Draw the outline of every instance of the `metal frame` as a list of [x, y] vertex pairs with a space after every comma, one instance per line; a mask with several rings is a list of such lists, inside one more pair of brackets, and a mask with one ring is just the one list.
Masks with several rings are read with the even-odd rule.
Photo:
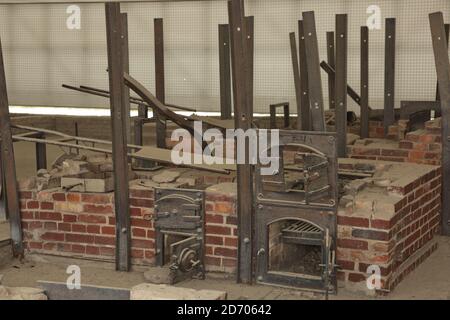
[[367, 26], [362, 26], [360, 32], [360, 93], [361, 91], [360, 104], [361, 109], [360, 116], [360, 134], [361, 138], [369, 138], [369, 114], [370, 110], [369, 105], [369, 30]]
[[311, 113], [310, 106], [309, 89], [308, 70], [306, 54], [305, 38], [304, 31], [303, 21], [299, 19], [298, 23], [299, 45], [299, 63], [301, 86], [301, 116], [300, 120], [301, 122], [301, 126], [297, 125], [297, 129], [300, 129], [304, 131], [311, 131]]
[[337, 134], [338, 156], [341, 157], [346, 157], [347, 153], [347, 91], [346, 93], [347, 85], [347, 52], [348, 34], [347, 36], [348, 23], [347, 14], [338, 14], [336, 17], [336, 50], [335, 54], [336, 58], [335, 86], [335, 125]]
[[[155, 57], [155, 88], [156, 98], [163, 104], [165, 104], [165, 80], [164, 57], [164, 43], [163, 22], [163, 18], [154, 18], [154, 35]], [[166, 139], [167, 120], [162, 114], [157, 111], [154, 112], [154, 117], [156, 121], [156, 144], [158, 148], [166, 148]]]
[[442, 204], [442, 230], [443, 234], [450, 236], [450, 64], [443, 16], [443, 12], [437, 12], [429, 15], [430, 26], [435, 60], [436, 69], [439, 87], [442, 118]]
[[[302, 124], [301, 126], [302, 114], [302, 93], [300, 73], [300, 68], [299, 64], [297, 47], [295, 35], [295, 32], [289, 33], [291, 52], [291, 56], [293, 72], [295, 92], [296, 97], [297, 109], [297, 129], [301, 131]], [[271, 124], [270, 128], [276, 128], [276, 120], [272, 122], [272, 104], [270, 107]], [[273, 117], [277, 117], [274, 113]], [[285, 125], [286, 127], [286, 122]]]
[[[330, 66], [335, 70], [335, 35], [333, 31], [326, 33], [327, 56], [327, 61]], [[328, 86], [329, 104], [329, 108], [330, 110], [335, 108], [335, 78], [330, 74], [328, 74]]]
[[123, 77], [124, 71], [123, 67], [122, 34], [122, 22], [120, 10], [120, 3], [105, 3], [107, 42], [108, 62], [110, 94], [112, 138], [112, 155], [114, 171], [114, 193], [116, 225], [116, 269], [122, 271], [130, 271], [131, 249], [131, 234], [129, 208], [129, 190], [128, 171], [126, 125], [126, 117], [124, 117], [126, 103], [125, 86]]
[[396, 23], [396, 18], [387, 18], [385, 22], [385, 65], [384, 96], [384, 116], [383, 120], [385, 135], [388, 133], [389, 126], [394, 124], [395, 120], [394, 102], [395, 102], [395, 61]]
[[270, 105], [270, 128], [272, 129], [276, 129], [277, 127], [276, 114], [277, 108], [282, 107], [283, 107], [284, 127], [284, 128], [288, 128], [290, 125], [290, 121], [289, 104], [288, 102], [284, 102], [282, 103], [274, 104]]
[[228, 24], [220, 24], [218, 28], [219, 38], [219, 58], [220, 80], [220, 101], [221, 119], [232, 119], [231, 82], [230, 41], [230, 32]]

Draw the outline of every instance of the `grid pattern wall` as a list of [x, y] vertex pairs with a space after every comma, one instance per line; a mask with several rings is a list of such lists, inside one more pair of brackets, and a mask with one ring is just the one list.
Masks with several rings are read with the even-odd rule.
[[[105, 21], [103, 4], [96, 3], [78, 4], [81, 9], [81, 30], [70, 30], [66, 26], [68, 4], [34, 4], [0, 5], [0, 32], [5, 62], [9, 98], [11, 105], [108, 107], [108, 99], [70, 91], [61, 87], [61, 84], [84, 85], [108, 89]], [[130, 52], [130, 73], [154, 93], [154, 55], [153, 18], [164, 18], [166, 85], [166, 100], [171, 103], [193, 107], [202, 111], [219, 111], [219, 80], [218, 25], [228, 21], [226, 1], [186, 1], [158, 3], [122, 3], [122, 12], [128, 12]], [[347, 13], [349, 24], [348, 65], [348, 82], [359, 93], [360, 43], [360, 29], [370, 15], [365, 10], [375, 2], [364, 0], [246, 0], [246, 14], [255, 16], [255, 69], [254, 80], [255, 112], [267, 113], [269, 104], [286, 101], [291, 102], [291, 112], [295, 112], [295, 97], [289, 40], [289, 32], [297, 31], [297, 20], [301, 19], [302, 11], [315, 10], [320, 55], [321, 60], [326, 60], [326, 32], [335, 30], [335, 13]], [[450, 2], [446, 0], [378, 0], [376, 4], [381, 8], [382, 29], [369, 31], [369, 79], [370, 105], [376, 109], [382, 108], [384, 84], [384, 18], [397, 17], [396, 68], [396, 82], [395, 99], [397, 108], [401, 99], [431, 100], [435, 98], [436, 79], [428, 18], [428, 12], [443, 11], [446, 21], [450, 22]], [[324, 100], [328, 102], [327, 75], [322, 72]], [[349, 99], [349, 109], [359, 113], [355, 104]]]

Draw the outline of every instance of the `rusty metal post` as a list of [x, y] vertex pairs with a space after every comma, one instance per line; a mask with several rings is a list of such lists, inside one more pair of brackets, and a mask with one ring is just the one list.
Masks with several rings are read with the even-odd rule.
[[220, 95], [221, 115], [221, 119], [232, 119], [231, 84], [230, 54], [230, 45], [229, 24], [219, 24], [219, 58], [220, 80]]
[[[326, 33], [327, 56], [327, 61], [330, 66], [334, 69], [335, 69], [335, 37], [334, 32], [331, 31]], [[328, 77], [328, 86], [329, 104], [329, 108], [330, 110], [335, 108], [335, 78], [329, 74]]]
[[347, 14], [338, 14], [336, 17], [336, 54], [335, 91], [335, 118], [337, 137], [338, 153], [338, 157], [346, 157], [347, 153], [346, 151], [347, 147], [347, 46], [348, 38], [347, 33], [348, 23]]
[[[446, 35], [447, 49], [449, 45], [450, 24], [445, 24], [445, 33]], [[437, 82], [436, 89], [436, 101], [439, 101], [440, 99], [439, 89], [439, 85]]]
[[[129, 51], [128, 28], [128, 24], [127, 13], [121, 13], [122, 31], [122, 47], [123, 69], [125, 73], [129, 74]], [[124, 116], [126, 119], [126, 129], [127, 143], [131, 143], [131, 129], [130, 106], [130, 89], [126, 86], [124, 86], [124, 90], [125, 102], [124, 109], [125, 111]]]
[[441, 106], [442, 120], [442, 183], [442, 233], [450, 237], [450, 65], [443, 16], [443, 12], [437, 12], [429, 15], [430, 24], [437, 76], [438, 81]]
[[315, 131], [326, 131], [324, 115], [324, 107], [322, 85], [320, 69], [319, 51], [317, 37], [315, 18], [313, 10], [308, 12], [303, 12], [303, 21], [306, 53], [306, 57], [308, 73], [309, 95], [311, 105], [312, 127], [311, 129]]
[[1, 42], [0, 40], [0, 123], [2, 172], [3, 171], [6, 189], [6, 199], [8, 214], [10, 222], [13, 255], [16, 257], [23, 257], [24, 251], [22, 230], [20, 209], [19, 200], [19, 193], [17, 183], [15, 162], [13, 144], [11, 133], [11, 127], [9, 111], [9, 105], [7, 93], [6, 79], [4, 65]]
[[[252, 118], [252, 113], [249, 113], [248, 106], [249, 100], [247, 96], [250, 91], [247, 87], [249, 83], [248, 70], [248, 59], [247, 55], [248, 45], [246, 37], [247, 33], [246, 28], [243, 0], [232, 0], [228, 2], [228, 9], [230, 30], [231, 46], [232, 75], [235, 122], [236, 128], [246, 130], [251, 128]], [[249, 144], [247, 138], [245, 144], [246, 160], [246, 164], [237, 164], [237, 171], [238, 195], [237, 200], [238, 222], [238, 258], [237, 281], [244, 283], [252, 283], [253, 256], [252, 254], [253, 242], [253, 178], [252, 167], [248, 161], [248, 156]]]
[[389, 126], [394, 124], [395, 120], [395, 113], [394, 109], [395, 97], [395, 53], [396, 31], [396, 18], [387, 18], [385, 24], [386, 33], [385, 36], [385, 63], [384, 104], [384, 124], [385, 136], [388, 132]]
[[290, 40], [291, 50], [291, 54], [293, 73], [295, 90], [297, 107], [297, 129], [300, 130], [302, 129], [301, 121], [302, 115], [302, 101], [301, 103], [302, 95], [300, 73], [300, 68], [299, 64], [297, 46], [296, 42], [295, 33], [293, 32], [289, 34]]
[[123, 116], [125, 109], [124, 79], [122, 41], [121, 37], [122, 33], [122, 26], [120, 10], [120, 3], [115, 3], [107, 2], [105, 6], [109, 79], [111, 117], [112, 127], [112, 153], [114, 172], [114, 190], [116, 226], [116, 269], [120, 271], [129, 271], [130, 267], [131, 247], [130, 249], [131, 237], [129, 207], [129, 191], [127, 149], [126, 134], [126, 117]]
[[361, 138], [369, 138], [369, 91], [368, 87], [369, 83], [369, 76], [368, 78], [369, 70], [369, 49], [368, 26], [361, 26], [360, 43], [360, 80], [360, 88], [361, 96], [360, 121], [361, 125], [360, 132]]
[[[156, 98], [163, 104], [165, 104], [165, 71], [164, 48], [163, 18], [155, 18], [154, 21], [154, 33], [155, 55], [155, 78]], [[154, 111], [155, 124], [156, 132], [156, 143], [157, 147], [162, 148], [166, 148], [166, 133], [167, 127], [166, 118], [158, 112]]]
[[[306, 131], [311, 131], [311, 114], [310, 105], [308, 77], [308, 71], [306, 55], [305, 38], [304, 32], [303, 21], [299, 19], [298, 23], [299, 43], [299, 63], [301, 86], [301, 130]], [[297, 126], [298, 130], [300, 128]]]

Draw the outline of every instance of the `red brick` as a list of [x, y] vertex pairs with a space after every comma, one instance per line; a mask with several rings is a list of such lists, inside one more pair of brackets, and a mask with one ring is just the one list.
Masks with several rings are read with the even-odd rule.
[[80, 202], [81, 200], [81, 195], [78, 193], [68, 193], [66, 197], [68, 202]]
[[100, 250], [99, 248], [94, 246], [88, 246], [90, 245], [86, 246], [86, 254], [93, 255], [98, 255], [100, 254]]
[[20, 191], [19, 194], [19, 198], [22, 199], [32, 199], [33, 197], [33, 193], [30, 191]]
[[55, 250], [57, 245], [55, 244], [57, 243], [48, 242], [43, 244], [43, 249], [46, 250], [50, 251]]
[[113, 235], [115, 235], [115, 227], [111, 226], [102, 226], [101, 231], [102, 234]]
[[146, 199], [130, 198], [130, 205], [136, 207], [140, 207], [149, 208], [153, 207], [153, 200]]
[[154, 246], [154, 242], [151, 240], [136, 239], [132, 239], [132, 244], [130, 245], [134, 248], [141, 248], [146, 249], [153, 248]]
[[231, 228], [223, 226], [210, 225], [206, 225], [206, 234], [210, 234], [225, 235], [231, 235]]
[[205, 256], [204, 261], [205, 261], [205, 265], [221, 266], [221, 258], [209, 256]]
[[238, 239], [236, 238], [224, 238], [225, 240], [225, 246], [229, 246], [238, 248], [237, 247], [238, 245]]
[[69, 223], [58, 223], [58, 230], [61, 231], [68, 231], [70, 232], [72, 228], [71, 229], [71, 224]]
[[367, 278], [365, 274], [353, 273], [349, 273], [348, 278], [349, 281], [354, 282], [359, 282], [366, 281]]
[[369, 227], [369, 219], [365, 218], [358, 217], [338, 216], [338, 225], [356, 226], [359, 227]]
[[223, 224], [223, 216], [219, 215], [210, 214], [206, 214], [206, 219], [205, 217], [206, 223], [210, 223]]
[[77, 216], [75, 215], [68, 214], [64, 214], [63, 219], [64, 222], [76, 222], [77, 220]]
[[99, 223], [101, 224], [106, 223], [106, 219], [104, 216], [94, 215], [90, 215], [80, 214], [78, 217], [78, 221], [81, 222], [88, 223], [92, 223], [94, 224]]
[[94, 237], [93, 235], [81, 234], [77, 234], [67, 233], [65, 236], [67, 242], [89, 243], [93, 243], [94, 241]]
[[352, 261], [338, 260], [337, 263], [339, 265], [340, 269], [349, 270], [354, 270], [355, 266], [355, 263]]
[[216, 202], [215, 205], [215, 212], [220, 213], [226, 213], [231, 214], [234, 212], [234, 208], [231, 202]]
[[132, 258], [136, 258], [143, 259], [144, 257], [144, 250], [140, 249], [132, 249], [131, 252], [131, 256]]
[[72, 224], [72, 230], [73, 232], [77, 232], [86, 233], [86, 225], [80, 224]]
[[34, 213], [30, 211], [22, 211], [21, 214], [21, 218], [24, 220], [30, 220], [34, 219]]
[[76, 244], [72, 244], [72, 252], [77, 253], [79, 253], [84, 254], [86, 250], [85, 246], [83, 245]]
[[29, 242], [28, 245], [30, 249], [42, 249], [43, 245], [43, 243], [42, 242], [38, 242], [32, 241], [33, 242]]
[[40, 208], [43, 210], [53, 210], [54, 208], [54, 206], [52, 202], [41, 202], [40, 204]]
[[237, 225], [237, 217], [235, 216], [227, 216], [226, 219], [226, 224], [231, 225]]
[[349, 239], [338, 239], [338, 247], [354, 249], [358, 249], [367, 250], [368, 248], [368, 242], [366, 241], [357, 240]]
[[218, 256], [231, 257], [237, 257], [237, 249], [226, 248], [222, 247], [216, 247], [214, 250], [214, 255]]
[[223, 242], [223, 237], [209, 236], [208, 234], [205, 239], [205, 243], [209, 245], [223, 245], [224, 241]]
[[222, 261], [224, 267], [228, 267], [235, 268], [237, 267], [237, 260], [235, 259], [223, 258]]
[[143, 198], [152, 199], [153, 197], [153, 190], [134, 189], [130, 189], [130, 197], [135, 198]]
[[47, 232], [41, 235], [41, 239], [49, 241], [64, 241], [64, 234], [62, 233], [51, 232]]
[[44, 224], [44, 228], [47, 230], [57, 230], [57, 223], [55, 222], [45, 222]]
[[101, 234], [100, 233], [100, 226], [98, 225], [88, 225], [87, 228], [87, 233]]
[[139, 208], [133, 207], [129, 209], [130, 216], [139, 217], [142, 215], [141, 208]]
[[83, 211], [87, 213], [109, 214], [111, 214], [113, 213], [113, 209], [111, 205], [101, 205], [89, 204], [85, 204], [83, 207]]
[[391, 221], [375, 219], [371, 220], [371, 228], [379, 229], [383, 229], [388, 230], [392, 227], [392, 225]]
[[39, 207], [39, 202], [35, 200], [30, 200], [32, 201], [27, 201], [27, 208], [30, 209], [38, 209]]
[[94, 240], [96, 244], [105, 245], [115, 245], [115, 238], [113, 237], [95, 236], [95, 240]]
[[27, 225], [27, 229], [29, 230], [33, 230], [42, 228], [43, 227], [43, 223], [39, 221], [30, 221]]
[[115, 254], [115, 250], [114, 248], [106, 247], [101, 247], [99, 248], [100, 252], [100, 255], [107, 256], [114, 256]]
[[137, 237], [146, 237], [146, 230], [141, 228], [132, 228], [132, 236]]
[[152, 228], [152, 221], [145, 220], [143, 219], [131, 218], [131, 226], [141, 227], [146, 228]]
[[61, 213], [55, 212], [44, 211], [40, 211], [38, 215], [39, 215], [39, 219], [44, 220], [51, 220], [60, 221], [62, 220], [62, 216]]
[[81, 201], [84, 202], [94, 204], [107, 204], [111, 203], [111, 196], [108, 194], [87, 194], [85, 193], [81, 195]]
[[52, 200], [59, 201], [66, 201], [66, 197], [64, 193], [53, 193], [52, 198], [54, 199]]

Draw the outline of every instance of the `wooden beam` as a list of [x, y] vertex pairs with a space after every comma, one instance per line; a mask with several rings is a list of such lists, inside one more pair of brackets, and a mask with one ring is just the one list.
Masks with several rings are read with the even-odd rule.
[[24, 251], [21, 218], [19, 200], [19, 193], [17, 183], [15, 162], [13, 144], [11, 133], [11, 127], [9, 111], [9, 103], [7, 93], [6, 79], [3, 58], [1, 40], [0, 43], [0, 123], [2, 172], [3, 172], [6, 189], [6, 199], [8, 214], [10, 222], [11, 235], [13, 255], [16, 257], [23, 257]]
[[[312, 126], [311, 123], [311, 115], [309, 93], [308, 70], [306, 56], [306, 52], [304, 30], [303, 21], [299, 19], [298, 23], [299, 43], [299, 63], [301, 86], [301, 120], [301, 130], [306, 131], [310, 131]], [[300, 129], [298, 125], [297, 124], [297, 128]]]
[[109, 81], [110, 101], [112, 129], [112, 154], [114, 173], [114, 192], [115, 206], [116, 228], [116, 269], [120, 271], [129, 271], [130, 267], [131, 247], [130, 249], [131, 237], [129, 207], [129, 190], [128, 171], [126, 131], [126, 119], [123, 115], [125, 111], [124, 79], [122, 42], [121, 38], [122, 32], [122, 27], [120, 9], [120, 3], [105, 3], [107, 42]]
[[[154, 34], [155, 56], [155, 80], [156, 98], [163, 104], [165, 104], [165, 72], [164, 49], [163, 18], [155, 18], [154, 21]], [[167, 126], [166, 121], [167, 119], [161, 114], [155, 110], [154, 114], [156, 131], [156, 143], [158, 148], [166, 148], [166, 134]]]
[[[326, 33], [327, 51], [327, 61], [330, 66], [334, 69], [335, 69], [335, 37], [334, 32], [328, 32]], [[328, 81], [329, 109], [334, 109], [335, 107], [335, 78], [330, 74], [328, 74]]]
[[429, 15], [430, 24], [437, 76], [439, 87], [440, 100], [441, 104], [442, 122], [442, 182], [442, 233], [448, 236], [450, 235], [450, 64], [443, 16], [443, 12], [436, 12]]
[[[247, 55], [248, 46], [246, 38], [247, 33], [246, 28], [243, 0], [230, 0], [228, 5], [231, 45], [233, 91], [235, 128], [245, 130], [251, 128], [251, 120], [252, 114], [248, 114], [248, 105], [249, 99], [246, 97], [249, 92], [247, 86], [249, 82], [247, 72], [248, 72]], [[237, 164], [237, 171], [238, 195], [237, 199], [238, 231], [238, 260], [237, 281], [244, 283], [251, 283], [252, 279], [253, 257], [252, 253], [253, 243], [253, 177], [251, 165], [246, 160], [246, 164]], [[248, 160], [249, 144], [247, 138], [245, 144], [246, 155], [245, 159]]]
[[305, 40], [306, 56], [308, 75], [309, 93], [312, 122], [312, 131], [326, 131], [324, 115], [324, 106], [320, 66], [319, 53], [315, 20], [314, 11], [309, 11], [307, 12], [303, 12], [303, 21]]
[[301, 121], [302, 109], [301, 111], [302, 101], [301, 103], [302, 95], [300, 73], [300, 68], [299, 64], [297, 47], [295, 33], [293, 32], [289, 34], [290, 40], [291, 54], [293, 73], [295, 90], [297, 107], [297, 129], [301, 131], [302, 124], [301, 126]]
[[229, 24], [219, 24], [219, 58], [220, 80], [220, 95], [221, 115], [221, 119], [232, 119], [231, 86], [231, 80], [230, 57], [230, 43]]
[[394, 109], [395, 97], [395, 57], [396, 27], [396, 18], [387, 18], [385, 22], [385, 69], [384, 92], [384, 124], [385, 136], [388, 132], [389, 126], [394, 124], [395, 120], [395, 113]]
[[335, 100], [336, 104], [335, 111], [335, 123], [337, 135], [338, 157], [346, 157], [347, 153], [346, 151], [347, 147], [347, 71], [347, 52], [348, 34], [347, 30], [348, 26], [347, 14], [338, 14], [336, 17], [336, 54], [335, 91]]
[[360, 33], [360, 87], [361, 97], [360, 102], [361, 100], [360, 124], [361, 122], [360, 134], [361, 138], [369, 138], [369, 87], [369, 76], [368, 78], [369, 70], [369, 49], [368, 26], [362, 26]]

